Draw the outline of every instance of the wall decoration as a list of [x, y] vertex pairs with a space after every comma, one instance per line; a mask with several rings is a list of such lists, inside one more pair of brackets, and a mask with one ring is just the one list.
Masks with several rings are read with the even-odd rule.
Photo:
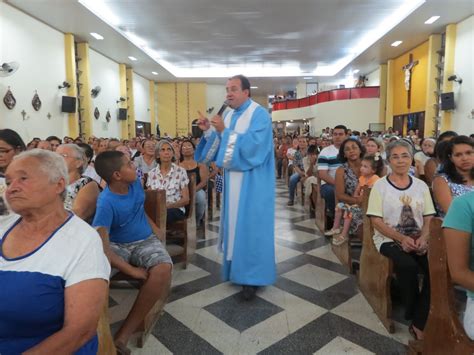
[[11, 110], [15, 107], [16, 103], [16, 100], [12, 93], [10, 89], [10, 87], [8, 87], [8, 89], [3, 99], [3, 101], [6, 107]]
[[109, 109], [106, 114], [105, 118], [107, 122], [110, 122], [111, 116]]
[[96, 107], [94, 111], [94, 117], [97, 119], [99, 119], [100, 115], [100, 113], [97, 107]]
[[35, 94], [32, 100], [32, 105], [35, 111], [39, 111], [41, 107], [42, 103], [38, 95], [36, 90], [35, 89]]

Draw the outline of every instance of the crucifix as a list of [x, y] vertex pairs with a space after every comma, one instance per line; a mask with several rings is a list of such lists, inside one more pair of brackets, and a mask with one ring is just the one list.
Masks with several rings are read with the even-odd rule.
[[403, 66], [403, 70], [405, 74], [405, 88], [407, 91], [407, 108], [410, 108], [411, 104], [411, 83], [412, 69], [419, 63], [418, 59], [417, 61], [413, 61], [413, 55], [411, 52], [409, 55], [409, 63]]

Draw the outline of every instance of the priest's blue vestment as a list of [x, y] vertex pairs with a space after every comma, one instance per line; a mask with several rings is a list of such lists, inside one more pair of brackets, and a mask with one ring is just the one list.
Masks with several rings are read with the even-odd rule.
[[276, 277], [274, 231], [275, 168], [271, 119], [265, 109], [250, 99], [239, 107], [226, 113], [224, 117], [225, 128], [220, 134], [212, 128], [205, 132], [196, 150], [196, 161], [208, 163], [213, 161], [224, 170], [224, 183], [223, 202], [221, 211], [220, 244], [223, 255], [223, 278], [236, 284], [262, 286], [274, 284]]

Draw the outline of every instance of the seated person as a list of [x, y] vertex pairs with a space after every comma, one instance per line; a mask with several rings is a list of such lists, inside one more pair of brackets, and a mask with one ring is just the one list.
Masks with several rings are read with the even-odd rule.
[[137, 178], [135, 166], [131, 160], [121, 152], [115, 151], [106, 151], [96, 156], [95, 165], [97, 173], [109, 184], [100, 195], [97, 204], [97, 208], [93, 223], [93, 227], [105, 227], [109, 235], [110, 243], [105, 239], [105, 252], [111, 262], [112, 267], [125, 274], [143, 281], [140, 291], [130, 312], [115, 336], [115, 345], [120, 353], [130, 353], [127, 344], [131, 336], [142, 322], [147, 314], [158, 301], [164, 301], [169, 293], [172, 265], [171, 259], [157, 236], [162, 235], [155, 223], [145, 214], [144, 206], [145, 196], [140, 179]]
[[428, 186], [432, 186], [433, 180], [435, 176], [439, 171], [442, 158], [444, 152], [447, 146], [447, 142], [459, 135], [453, 131], [444, 131], [438, 138], [434, 148], [434, 153], [432, 158], [428, 159], [424, 166], [425, 181]]
[[421, 151], [419, 151], [414, 155], [415, 165], [417, 170], [418, 174], [422, 180], [425, 174], [424, 169], [425, 165], [429, 159], [433, 157], [435, 144], [436, 144], [436, 140], [433, 138], [425, 138], [421, 140]]
[[[367, 214], [371, 219], [375, 233], [373, 239], [375, 246], [380, 253], [393, 261], [394, 268], [400, 287], [402, 301], [405, 305], [405, 319], [414, 321], [409, 328], [411, 334], [417, 339], [423, 339], [423, 332], [429, 312], [429, 277], [427, 251], [430, 220], [435, 211], [428, 187], [423, 181], [409, 175], [409, 171], [413, 158], [413, 149], [410, 143], [400, 140], [396, 140], [387, 146], [387, 158], [391, 167], [391, 173], [377, 181], [372, 188], [369, 200]], [[422, 287], [420, 292], [418, 277], [419, 272], [424, 274]]]
[[[335, 245], [340, 245], [348, 240], [350, 227], [354, 216], [358, 217], [362, 217], [362, 211], [359, 204], [362, 202], [363, 194], [363, 189], [372, 188], [375, 182], [380, 178], [379, 174], [382, 174], [385, 167], [381, 154], [377, 152], [376, 155], [367, 155], [362, 158], [360, 169], [360, 175], [357, 186], [352, 196], [355, 198], [355, 204], [350, 204], [342, 202], [338, 203], [336, 207], [336, 211], [334, 223], [335, 226], [339, 226], [342, 216], [344, 220], [342, 232], [339, 230], [333, 231], [334, 235], [340, 233], [340, 234], [332, 238], [332, 243]], [[359, 224], [357, 228], [361, 225]]]
[[446, 245], [447, 256], [450, 274], [452, 281], [466, 289], [467, 293], [467, 300], [466, 309], [464, 315], [464, 329], [469, 337], [474, 341], [474, 250], [473, 246], [474, 230], [474, 192], [470, 192], [454, 199], [443, 222], [444, 234], [444, 238]]
[[320, 153], [318, 160], [318, 175], [321, 180], [320, 192], [322, 197], [325, 201], [327, 216], [330, 217], [334, 217], [335, 209], [335, 179], [336, 171], [342, 164], [338, 157], [339, 155], [339, 149], [343, 142], [347, 136], [347, 128], [343, 125], [337, 125], [333, 130], [332, 136], [333, 144], [325, 147]]
[[433, 179], [433, 193], [439, 217], [444, 217], [453, 198], [474, 190], [474, 141], [470, 138], [466, 136], [458, 136], [449, 141], [445, 150], [443, 153], [440, 166], [440, 173]]
[[195, 147], [193, 141], [186, 139], [181, 143], [181, 159], [180, 166], [184, 168], [188, 174], [191, 173], [195, 173], [196, 179], [195, 205], [196, 207], [196, 222], [198, 226], [203, 222], [207, 204], [205, 187], [207, 186], [207, 181], [209, 173], [206, 165], [201, 163], [197, 163], [194, 158]]
[[148, 174], [148, 178], [146, 182], [146, 187], [155, 190], [157, 189], [166, 191], [167, 222], [171, 223], [185, 218], [185, 206], [189, 204], [189, 193], [188, 186], [189, 180], [185, 169], [179, 166], [174, 163], [175, 159], [174, 149], [170, 142], [166, 140], [161, 140], [156, 147], [157, 167], [151, 170]]
[[294, 198], [297, 185], [300, 180], [306, 176], [304, 168], [303, 160], [306, 156], [307, 150], [307, 142], [305, 137], [301, 136], [298, 139], [298, 148], [293, 156], [292, 164], [293, 168], [293, 172], [289, 180], [289, 199], [288, 206], [294, 206]]
[[55, 151], [64, 158], [68, 170], [69, 180], [69, 184], [66, 189], [67, 193], [64, 203], [65, 208], [73, 212], [79, 217], [88, 223], [92, 222], [92, 218], [95, 212], [97, 200], [100, 191], [97, 183], [89, 177], [83, 175], [84, 169], [87, 164], [84, 151], [77, 144], [62, 144]]
[[99, 317], [106, 301], [110, 266], [104, 253], [101, 240], [97, 232], [81, 219], [64, 209], [63, 201], [66, 191], [67, 169], [62, 157], [50, 151], [35, 149], [16, 156], [6, 170], [7, 187], [5, 197], [13, 213], [0, 223], [0, 285], [0, 354], [32, 353], [37, 354], [97, 354], [98, 340], [96, 334]]
[[303, 159], [303, 163], [305, 175], [303, 179], [305, 195], [309, 196], [311, 194], [312, 184], [317, 184], [317, 163], [318, 155], [319, 151], [316, 145], [309, 145], [306, 156]]

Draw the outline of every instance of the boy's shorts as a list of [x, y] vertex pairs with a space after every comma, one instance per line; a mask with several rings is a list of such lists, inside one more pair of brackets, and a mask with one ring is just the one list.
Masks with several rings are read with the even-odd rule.
[[[110, 247], [112, 251], [125, 261], [134, 266], [149, 269], [156, 265], [165, 263], [168, 264], [172, 264], [171, 258], [163, 245], [156, 235], [153, 234], [146, 239], [129, 243], [116, 243], [110, 242]], [[112, 276], [119, 271], [116, 269], [112, 269]]]

